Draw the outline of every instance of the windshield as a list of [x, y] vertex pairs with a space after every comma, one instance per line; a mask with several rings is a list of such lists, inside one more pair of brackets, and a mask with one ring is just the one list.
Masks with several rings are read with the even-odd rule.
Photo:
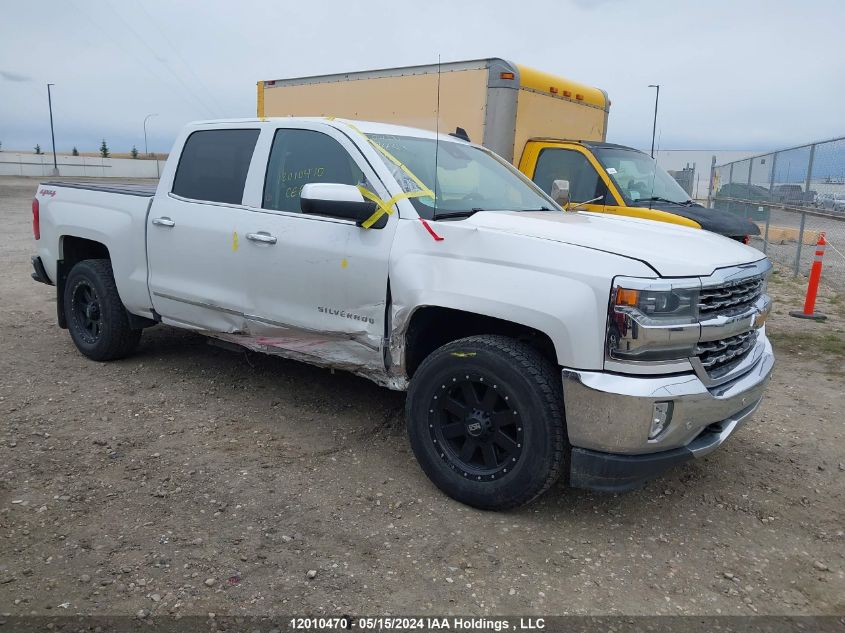
[[628, 204], [640, 204], [658, 198], [681, 204], [689, 202], [690, 197], [674, 179], [649, 156], [636, 150], [619, 148], [595, 148], [594, 153]]
[[556, 205], [532, 183], [508, 164], [486, 150], [466, 144], [440, 140], [437, 152], [436, 179], [435, 174], [435, 139], [377, 134], [368, 134], [368, 138], [389, 155], [379, 150], [382, 159], [406, 193], [419, 192], [423, 186], [436, 193], [436, 217], [434, 199], [430, 196], [408, 198], [422, 218], [431, 219], [458, 214], [469, 214], [476, 211], [520, 211], [557, 209]]

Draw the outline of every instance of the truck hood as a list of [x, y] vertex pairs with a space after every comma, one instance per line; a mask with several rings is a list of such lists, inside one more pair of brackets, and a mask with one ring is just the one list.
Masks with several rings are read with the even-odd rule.
[[764, 258], [761, 252], [732, 239], [703, 230], [641, 219], [584, 212], [539, 211], [535, 212], [479, 212], [460, 222], [469, 226], [569, 244], [620, 255], [646, 263], [662, 277], [705, 276], [712, 274], [715, 269], [754, 262]]
[[[760, 235], [760, 228], [753, 222], [726, 210], [704, 207], [700, 205], [693, 205], [671, 204], [663, 202], [654, 202], [650, 208], [668, 212], [695, 221], [705, 230], [731, 237], [743, 237], [747, 235]], [[637, 204], [631, 208], [648, 208], [647, 204]]]

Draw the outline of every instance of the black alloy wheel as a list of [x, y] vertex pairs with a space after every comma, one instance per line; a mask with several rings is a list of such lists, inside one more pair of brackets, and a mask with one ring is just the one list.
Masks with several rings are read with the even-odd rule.
[[70, 310], [73, 320], [73, 324], [84, 341], [92, 345], [96, 343], [99, 338], [103, 328], [102, 313], [99, 296], [96, 291], [86, 279], [77, 282], [76, 286], [72, 289]]
[[99, 361], [113, 360], [125, 357], [135, 349], [140, 339], [142, 330], [131, 328], [128, 313], [118, 293], [110, 261], [106, 259], [90, 259], [77, 262], [70, 271], [64, 284], [62, 301], [65, 318], [70, 335], [78, 350], [87, 357]]
[[456, 500], [481, 509], [504, 510], [526, 504], [544, 492], [566, 471], [570, 452], [566, 436], [560, 371], [551, 360], [527, 343], [501, 335], [476, 335], [447, 343], [430, 354], [415, 371], [411, 380], [406, 406], [406, 416], [410, 445], [422, 469], [435, 485]]
[[510, 395], [493, 380], [486, 380], [482, 375], [459, 372], [442, 384], [439, 393], [434, 395], [430, 403], [429, 433], [432, 441], [445, 463], [465, 477], [481, 480], [492, 480], [504, 476], [515, 467], [523, 452], [524, 433], [519, 411], [514, 407]]

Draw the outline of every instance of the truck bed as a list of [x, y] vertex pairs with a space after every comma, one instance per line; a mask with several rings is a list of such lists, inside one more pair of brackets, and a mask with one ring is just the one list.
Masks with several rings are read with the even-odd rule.
[[146, 220], [154, 200], [156, 185], [135, 181], [114, 182], [54, 179], [40, 182], [35, 198], [39, 201], [40, 239], [36, 242], [37, 256], [41, 258], [47, 277], [54, 282], [59, 279], [58, 267], [65, 249], [66, 239], [86, 240], [103, 245], [108, 251], [121, 299], [131, 313], [145, 316], [150, 313], [151, 302], [147, 284], [146, 237]]
[[54, 186], [87, 190], [144, 197], [153, 197], [156, 191], [157, 183], [135, 183], [119, 182], [115, 183], [83, 181], [46, 181], [41, 184], [48, 186]]

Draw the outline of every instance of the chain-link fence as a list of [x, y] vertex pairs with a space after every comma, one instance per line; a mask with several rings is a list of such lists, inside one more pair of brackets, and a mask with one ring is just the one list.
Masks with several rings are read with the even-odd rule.
[[751, 219], [760, 227], [761, 235], [752, 237], [751, 243], [773, 259], [791, 267], [795, 274], [808, 274], [813, 259], [814, 247], [823, 232], [830, 247], [826, 250], [822, 279], [840, 292], [845, 292], [845, 137], [784, 150], [714, 167], [710, 190], [712, 207], [726, 210]]

